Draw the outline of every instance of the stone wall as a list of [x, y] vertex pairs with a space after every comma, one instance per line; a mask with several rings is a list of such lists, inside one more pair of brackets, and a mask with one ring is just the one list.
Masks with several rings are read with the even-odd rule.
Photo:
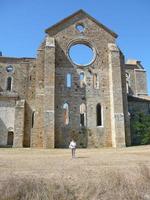
[[127, 74], [128, 72], [129, 78], [128, 76], [129, 85], [129, 89], [128, 93], [131, 95], [141, 96], [146, 95], [148, 95], [147, 88], [147, 80], [146, 71], [142, 68], [140, 67], [136, 64], [132, 65], [128, 64], [125, 65], [126, 69]]
[[135, 72], [135, 76], [136, 90], [136, 95], [140, 96], [147, 95], [148, 95], [147, 88], [147, 82], [146, 71], [142, 69], [143, 70], [139, 69], [136, 69]]
[[[55, 66], [56, 70], [55, 77], [56, 75], [55, 88], [55, 147], [68, 147], [69, 141], [73, 136], [77, 141], [78, 147], [89, 147], [112, 146], [112, 139], [111, 112], [111, 106], [110, 102], [111, 96], [110, 92], [109, 71], [108, 48], [108, 43], [115, 43], [115, 38], [105, 30], [87, 17], [82, 17], [69, 22], [63, 27], [59, 28], [59, 31], [47, 31], [50, 36], [55, 38], [56, 46], [56, 58]], [[68, 47], [73, 43], [79, 43], [90, 44], [96, 52], [96, 59], [88, 67], [78, 66], [74, 65], [68, 57]], [[80, 121], [80, 106], [82, 103], [86, 104], [86, 126], [81, 128]], [[123, 117], [122, 120], [122, 130], [120, 127], [117, 144], [122, 146], [124, 146], [124, 121], [123, 107], [119, 114], [121, 113]], [[96, 126], [96, 107], [99, 102], [102, 108], [102, 126]], [[63, 106], [66, 101], [69, 106], [69, 124], [67, 125], [64, 124], [63, 110]], [[81, 88], [80, 85], [79, 76], [81, 72], [84, 72], [86, 78], [86, 82], [85, 87]], [[94, 90], [93, 83], [93, 75], [96, 73], [98, 76], [99, 80], [99, 88]], [[68, 72], [72, 75], [72, 87], [67, 89], [66, 82], [66, 78]], [[114, 73], [114, 77], [116, 76], [116, 81], [122, 75], [120, 70], [118, 76], [115, 75], [120, 67], [120, 58], [118, 53], [117, 62], [117, 67]], [[76, 28], [76, 24], [81, 24], [85, 26], [85, 30], [81, 34]], [[121, 91], [121, 95], [119, 98], [119, 103], [123, 102], [122, 92], [121, 88], [117, 93], [118, 96]], [[120, 79], [119, 85], [121, 87], [121, 81]]]
[[[26, 105], [24, 118], [25, 128], [22, 134], [24, 134], [23, 139], [24, 140], [22, 145], [28, 147], [30, 146], [31, 124], [31, 119], [32, 111], [34, 110], [35, 90], [35, 59], [27, 58], [18, 58], [4, 57], [0, 57], [0, 78], [1, 98], [6, 100], [4, 101], [8, 104], [12, 101], [13, 97], [26, 100]], [[14, 133], [15, 119], [15, 115], [14, 113], [16, 109], [16, 100], [13, 100], [13, 111], [10, 115], [8, 112], [11, 112], [10, 109], [6, 110], [4, 106], [3, 111], [2, 113], [1, 111], [1, 115], [5, 116], [3, 115], [5, 109], [5, 115], [6, 115], [5, 119], [6, 123], [5, 126], [7, 127], [5, 133], [5, 139], [1, 141], [6, 145], [6, 140], [8, 133], [9, 129], [8, 131], [7, 123], [11, 122], [11, 127], [13, 127], [13, 131]], [[7, 77], [11, 77], [12, 80], [11, 85], [11, 90], [7, 90]], [[0, 134], [3, 135], [3, 129], [1, 125], [0, 128]], [[8, 71], [7, 67], [11, 66], [12, 70]], [[3, 100], [0, 99], [0, 107], [2, 103], [3, 105]], [[1, 117], [1, 120], [4, 120], [3, 117]], [[11, 116], [13, 115], [14, 117]]]
[[7, 144], [8, 136], [8, 132], [10, 131], [14, 132], [14, 128], [15, 114], [15, 100], [5, 99], [6, 100], [2, 99], [4, 100], [0, 100], [0, 146], [6, 146]]
[[24, 128], [25, 112], [25, 101], [23, 100], [19, 100], [16, 102], [15, 113], [15, 119], [14, 134], [14, 140], [13, 147], [23, 147], [24, 132]]
[[128, 102], [129, 107], [128, 108], [130, 113], [135, 113], [142, 112], [146, 114], [146, 115], [150, 114], [150, 100], [133, 97], [129, 96], [128, 99], [129, 104]]
[[146, 115], [150, 115], [150, 100], [149, 100], [142, 98], [129, 96], [128, 98], [129, 104], [129, 109], [131, 124], [131, 135], [132, 145], [134, 145], [141, 144], [141, 140], [139, 136], [138, 136], [136, 132], [135, 134], [135, 129], [132, 125], [132, 123], [135, 123], [135, 119], [137, 120], [139, 116], [140, 113], [144, 113]]

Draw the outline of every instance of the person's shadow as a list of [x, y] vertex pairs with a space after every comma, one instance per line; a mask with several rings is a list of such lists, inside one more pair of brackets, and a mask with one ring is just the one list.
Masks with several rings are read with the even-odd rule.
[[80, 156], [78, 157], [74, 157], [77, 159], [84, 159], [89, 157]]

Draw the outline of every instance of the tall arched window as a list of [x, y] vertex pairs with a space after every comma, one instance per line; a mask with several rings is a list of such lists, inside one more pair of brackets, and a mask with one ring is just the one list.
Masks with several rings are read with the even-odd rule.
[[99, 89], [99, 83], [98, 76], [99, 75], [95, 74], [93, 76], [93, 85], [95, 89]]
[[85, 84], [85, 77], [84, 72], [81, 72], [80, 75], [80, 87], [83, 88]]
[[126, 81], [126, 88], [128, 94], [129, 92], [129, 83], [130, 82]]
[[71, 88], [72, 84], [72, 77], [71, 73], [67, 73], [66, 82], [67, 87], [70, 88]]
[[68, 103], [64, 103], [63, 108], [64, 112], [63, 110], [64, 114], [64, 117], [63, 115], [64, 120], [64, 124], [67, 125], [69, 124], [69, 108]]
[[127, 93], [131, 92], [129, 91], [130, 87], [130, 75], [127, 71], [126, 74], [126, 87]]
[[84, 103], [83, 102], [80, 106], [80, 124], [81, 126], [85, 126], [86, 124], [86, 107]]
[[7, 79], [7, 88], [5, 88], [9, 91], [11, 91], [12, 83], [12, 79], [13, 78], [9, 77]]
[[97, 126], [102, 126], [102, 111], [100, 103], [98, 103], [96, 107], [96, 111], [97, 121]]

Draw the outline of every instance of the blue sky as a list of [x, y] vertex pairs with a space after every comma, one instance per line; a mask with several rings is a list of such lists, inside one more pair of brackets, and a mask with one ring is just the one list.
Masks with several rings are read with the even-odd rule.
[[147, 71], [148, 86], [150, 95], [150, 0], [123, 0], [125, 1], [117, 0], [53, 0], [0, 0], [0, 51], [2, 51], [4, 55], [8, 56], [25, 57], [35, 57], [37, 49], [41, 42], [44, 37], [44, 30], [57, 22], [80, 9], [83, 9], [99, 21], [118, 34], [119, 38], [117, 39], [117, 43], [123, 52], [126, 58], [134, 58], [141, 61]]

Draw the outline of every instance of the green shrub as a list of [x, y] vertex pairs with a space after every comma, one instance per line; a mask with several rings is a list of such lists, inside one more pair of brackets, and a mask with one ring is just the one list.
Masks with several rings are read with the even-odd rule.
[[144, 145], [146, 144], [150, 144], [150, 115], [147, 115], [141, 112], [137, 113], [133, 114], [135, 115], [131, 115], [131, 125], [132, 139], [132, 143], [135, 144], [140, 144]]

